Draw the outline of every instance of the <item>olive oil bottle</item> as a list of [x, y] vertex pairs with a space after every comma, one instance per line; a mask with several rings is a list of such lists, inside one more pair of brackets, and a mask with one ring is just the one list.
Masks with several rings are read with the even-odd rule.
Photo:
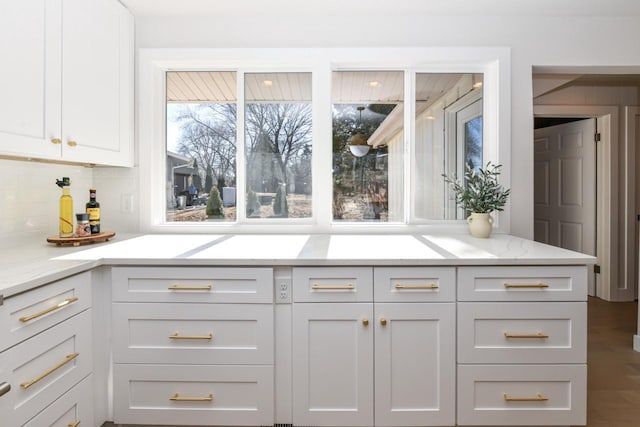
[[91, 231], [91, 235], [98, 234], [100, 233], [100, 203], [96, 201], [96, 188], [89, 188], [90, 200], [86, 204], [86, 211], [89, 215], [89, 222]]
[[70, 194], [70, 181], [69, 177], [64, 177], [61, 179], [56, 179], [56, 183], [62, 190], [62, 194], [59, 200], [59, 237], [73, 237], [73, 200]]

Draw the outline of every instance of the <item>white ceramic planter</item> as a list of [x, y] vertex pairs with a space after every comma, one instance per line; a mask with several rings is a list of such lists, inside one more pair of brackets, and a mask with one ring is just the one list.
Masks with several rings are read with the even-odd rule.
[[491, 233], [494, 220], [489, 213], [471, 213], [467, 220], [469, 227], [470, 234], [474, 237], [481, 238], [488, 238]]

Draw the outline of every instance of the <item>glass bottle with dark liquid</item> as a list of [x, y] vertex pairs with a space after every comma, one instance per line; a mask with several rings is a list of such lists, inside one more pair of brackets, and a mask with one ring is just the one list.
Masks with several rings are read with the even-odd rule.
[[100, 233], [100, 203], [96, 201], [96, 188], [89, 188], [90, 196], [90, 201], [86, 203], [86, 211], [89, 215], [89, 222], [92, 235]]

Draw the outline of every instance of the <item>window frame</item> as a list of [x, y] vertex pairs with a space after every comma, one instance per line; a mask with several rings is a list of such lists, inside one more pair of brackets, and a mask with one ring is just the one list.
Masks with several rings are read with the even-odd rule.
[[[376, 48], [286, 49], [280, 48], [246, 49], [140, 49], [137, 83], [138, 113], [137, 164], [139, 169], [140, 231], [155, 233], [332, 233], [395, 233], [466, 232], [466, 222], [462, 220], [432, 220], [416, 219], [412, 210], [412, 192], [411, 171], [415, 166], [415, 125], [415, 73], [484, 73], [483, 98], [483, 141], [495, 141], [483, 148], [486, 158], [503, 165], [502, 184], [508, 187], [510, 183], [510, 50], [506, 48], [461, 48]], [[331, 83], [333, 71], [364, 71], [369, 70], [397, 70], [405, 72], [404, 148], [405, 164], [403, 180], [404, 223], [366, 222], [333, 222], [332, 195], [326, 188], [332, 188], [331, 157], [331, 121]], [[167, 71], [199, 71], [204, 70], [237, 71], [238, 126], [237, 141], [237, 187], [244, 190], [237, 193], [237, 210], [243, 214], [237, 216], [235, 222], [182, 223], [165, 221], [166, 210], [163, 180], [166, 161], [166, 89], [165, 80]], [[283, 72], [310, 72], [312, 76], [312, 120], [313, 124], [312, 161], [312, 218], [259, 218], [244, 219], [245, 200], [244, 157], [244, 73], [262, 73]], [[503, 212], [497, 214], [495, 233], [509, 233], [509, 203]]]

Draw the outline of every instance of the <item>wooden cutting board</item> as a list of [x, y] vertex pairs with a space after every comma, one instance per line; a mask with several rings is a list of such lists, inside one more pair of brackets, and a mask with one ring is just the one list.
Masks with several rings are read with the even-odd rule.
[[117, 233], [110, 231], [107, 231], [83, 237], [65, 237], [51, 236], [47, 238], [47, 242], [55, 244], [56, 246], [69, 245], [78, 246], [84, 244], [102, 242], [111, 240], [115, 235]]

